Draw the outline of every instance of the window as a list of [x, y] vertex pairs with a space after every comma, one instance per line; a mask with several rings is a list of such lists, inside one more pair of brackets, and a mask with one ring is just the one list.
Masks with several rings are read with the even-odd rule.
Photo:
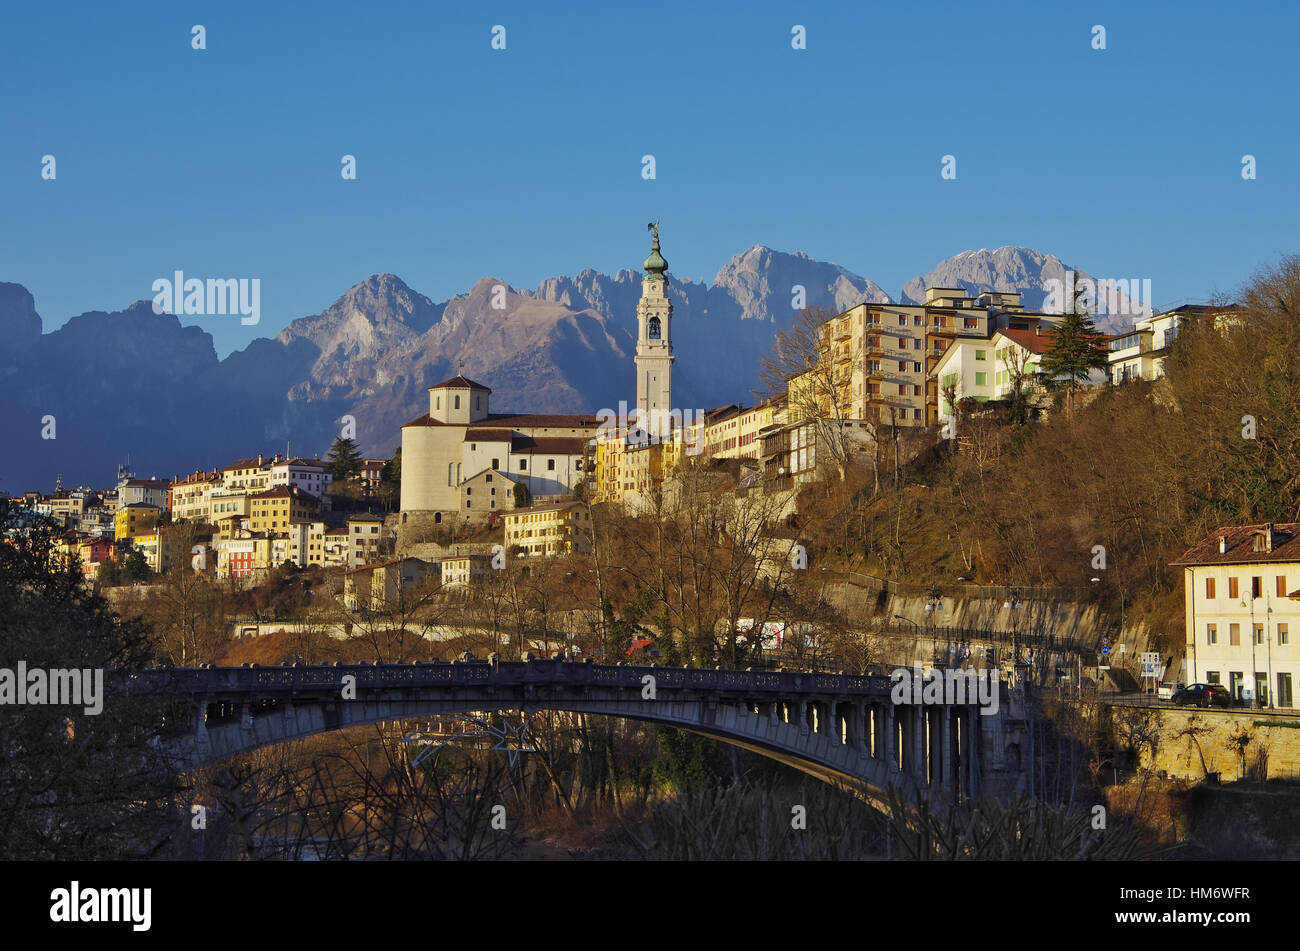
[[1258, 576], [1253, 576], [1251, 580], [1251, 598], [1254, 599], [1259, 598], [1262, 594], [1262, 578]]
[[1276, 586], [1275, 592], [1278, 597], [1286, 597], [1287, 593], [1286, 576], [1276, 576], [1275, 582]]
[[1206, 682], [1212, 684], [1220, 684], [1220, 672], [1216, 671], [1206, 671]]
[[1290, 673], [1277, 673], [1277, 688], [1275, 700], [1277, 706], [1288, 708], [1292, 706], [1292, 686]]
[[1217, 625], [1212, 623], [1207, 625], [1207, 644], [1212, 645], [1217, 643]]
[[978, 361], [985, 361], [986, 357], [987, 351], [981, 350], [975, 350], [975, 359]]
[[661, 336], [661, 324], [659, 318], [653, 316], [648, 323], [648, 338], [658, 340]]
[[982, 386], [986, 385], [987, 379], [987, 372], [978, 372], [975, 374], [976, 378], [976, 386]]
[[527, 459], [519, 459], [519, 471], [526, 471], [526, 465]]
[[1211, 577], [1205, 579], [1205, 597], [1208, 599], [1212, 599], [1216, 597], [1215, 590], [1215, 579]]
[[978, 322], [977, 318], [971, 317], [966, 317], [964, 320], [964, 327], [967, 329], [978, 329]]
[[472, 505], [471, 501], [467, 499], [465, 505], [466, 503], [466, 508], [471, 508]]
[[[493, 477], [490, 473], [484, 478], [487, 483], [491, 483], [493, 481]], [[492, 493], [495, 494], [495, 488]]]
[[898, 363], [898, 368], [899, 372], [906, 372], [907, 362], [900, 360]]
[[491, 468], [496, 469], [500, 469], [500, 462], [499, 458], [493, 458], [491, 461]]
[[466, 494], [467, 496], [472, 494], [472, 488], [470, 487], [466, 487]]
[[921, 420], [922, 415], [922, 411], [919, 409], [913, 409], [913, 418], [918, 421]]
[[922, 387], [919, 385], [914, 385], [913, 390], [913, 395], [918, 397], [922, 395], [921, 392]]
[[1257, 623], [1253, 625], [1254, 643], [1261, 646], [1264, 642], [1264, 625], [1261, 623]]
[[899, 396], [907, 396], [907, 384], [899, 384], [898, 386]]
[[898, 315], [898, 326], [906, 326], [906, 315]]
[[553, 471], [555, 468], [555, 459], [548, 459], [547, 466], [548, 471]]
[[1277, 623], [1277, 641], [1280, 647], [1289, 644], [1289, 622]]
[[1228, 597], [1235, 600], [1238, 596], [1238, 580], [1235, 576], [1228, 579]]
[[460, 396], [455, 394], [454, 401], [454, 408], [459, 410], [460, 406]]
[[474, 400], [474, 406], [475, 410], [478, 410], [480, 406], [480, 397], [476, 393]]
[[920, 362], [913, 362], [913, 372], [919, 373], [922, 369]]
[[1240, 625], [1237, 623], [1231, 623], [1229, 626], [1230, 642], [1230, 646], [1240, 646]]

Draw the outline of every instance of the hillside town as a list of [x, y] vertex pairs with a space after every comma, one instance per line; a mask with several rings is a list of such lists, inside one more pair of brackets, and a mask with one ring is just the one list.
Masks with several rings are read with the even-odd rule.
[[[41, 515], [57, 524], [56, 553], [82, 570], [89, 585], [149, 584], [149, 577], [186, 569], [237, 587], [257, 586], [284, 567], [325, 571], [348, 611], [381, 614], [415, 588], [464, 592], [486, 583], [506, 564], [590, 554], [598, 543], [595, 512], [631, 519], [662, 517], [666, 499], [681, 498], [683, 472], [699, 466], [726, 476], [732, 532], [748, 537], [761, 582], [778, 590], [803, 550], [798, 532], [800, 491], [869, 459], [879, 485], [881, 458], [892, 454], [894, 472], [934, 444], [949, 441], [960, 453], [969, 441], [957, 418], [978, 418], [981, 405], [1010, 406], [1022, 419], [1065, 410], [1060, 393], [1078, 386], [1082, 398], [1136, 381], [1158, 382], [1182, 322], [1190, 318], [1231, 319], [1230, 309], [1188, 304], [1136, 319], [1132, 331], [1112, 336], [1088, 330], [1079, 367], [1052, 373], [1049, 357], [1069, 314], [1028, 311], [1016, 293], [929, 287], [922, 305], [860, 303], [839, 314], [805, 311], [778, 341], [779, 357], [763, 368], [772, 393], [756, 403], [691, 410], [672, 405], [674, 360], [703, 360], [703, 355], [674, 353], [667, 269], [655, 223], [638, 306], [635, 399], [598, 412], [548, 413], [493, 412], [491, 388], [459, 374], [428, 387], [428, 412], [406, 423], [394, 458], [363, 458], [350, 438], [340, 437], [326, 459], [262, 453], [182, 476], [138, 478], [123, 464], [113, 486], [34, 490], [4, 501], [13, 533]], [[1290, 659], [1288, 611], [1300, 585], [1300, 552], [1286, 558], [1297, 525], [1226, 527], [1216, 551], [1203, 542], [1179, 563], [1188, 570], [1187, 647], [1162, 660], [1158, 672], [1225, 684], [1239, 701], [1244, 688], [1269, 706], [1291, 706], [1296, 660]], [[1259, 564], [1249, 605], [1238, 599], [1238, 577], [1224, 574], [1225, 603], [1213, 602], [1217, 568], [1238, 563], [1234, 551], [1250, 543], [1248, 562]], [[758, 508], [737, 501], [757, 493], [765, 502]], [[1238, 628], [1250, 631], [1249, 662]], [[1269, 648], [1266, 665], [1255, 656], [1260, 646]]]

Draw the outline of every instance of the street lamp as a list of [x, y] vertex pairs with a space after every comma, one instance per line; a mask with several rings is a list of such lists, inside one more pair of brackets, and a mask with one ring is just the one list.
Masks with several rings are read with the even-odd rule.
[[918, 635], [922, 632], [919, 624], [899, 614], [895, 614], [894, 618], [910, 624], [917, 630]]

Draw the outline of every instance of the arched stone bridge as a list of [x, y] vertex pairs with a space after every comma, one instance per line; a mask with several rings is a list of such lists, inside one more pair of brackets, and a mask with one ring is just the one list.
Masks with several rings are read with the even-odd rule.
[[[1010, 793], [1019, 783], [1022, 722], [1004, 684], [997, 714], [982, 715], [976, 705], [894, 705], [886, 676], [799, 672], [620, 666], [538, 660], [523, 662], [480, 662], [175, 669], [153, 671], [135, 678], [135, 689], [168, 698], [182, 715], [173, 719], [168, 745], [181, 769], [200, 766], [263, 747], [362, 724], [484, 711], [563, 711], [629, 718], [678, 727], [754, 751], [882, 803], [890, 787], [907, 796], [927, 796], [932, 789], [952, 797]], [[347, 676], [355, 677], [355, 698], [344, 699]], [[654, 699], [643, 699], [647, 675], [654, 678]]]

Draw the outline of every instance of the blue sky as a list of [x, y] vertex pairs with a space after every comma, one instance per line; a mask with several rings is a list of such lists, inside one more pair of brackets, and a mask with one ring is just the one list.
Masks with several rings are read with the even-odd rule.
[[[1297, 174], [1297, 4], [974, 3], [688, 3], [317, 3], [268, 9], [261, 3], [6, 4], [0, 18], [0, 279], [28, 287], [49, 331], [84, 310], [122, 308], [178, 268], [189, 276], [261, 278], [262, 324], [248, 327], [231, 317], [186, 317], [213, 333], [221, 355], [328, 305], [350, 285], [385, 270], [439, 301], [490, 275], [528, 289], [547, 276], [637, 266], [646, 253], [645, 221], [661, 218], [664, 250], [677, 276], [709, 279], [731, 256], [756, 243], [836, 262], [898, 294], [903, 283], [959, 251], [1010, 244], [1037, 247], [1098, 276], [1151, 278], [1156, 304], [1233, 290], [1255, 270], [1296, 248]], [[340, 178], [342, 155], [357, 156], [357, 181]], [[957, 157], [957, 180], [940, 178], [942, 155]], [[206, 26], [207, 50], [191, 50], [192, 25]], [[57, 180], [41, 180], [42, 155], [56, 156]], [[1258, 179], [1242, 180], [1242, 155], [1256, 156]], [[656, 156], [657, 179], [641, 179], [641, 156]], [[791, 49], [793, 25], [806, 26], [807, 50]], [[506, 26], [506, 50], [491, 50], [491, 28]], [[1093, 25], [1106, 27], [1106, 50], [1091, 49]]]

